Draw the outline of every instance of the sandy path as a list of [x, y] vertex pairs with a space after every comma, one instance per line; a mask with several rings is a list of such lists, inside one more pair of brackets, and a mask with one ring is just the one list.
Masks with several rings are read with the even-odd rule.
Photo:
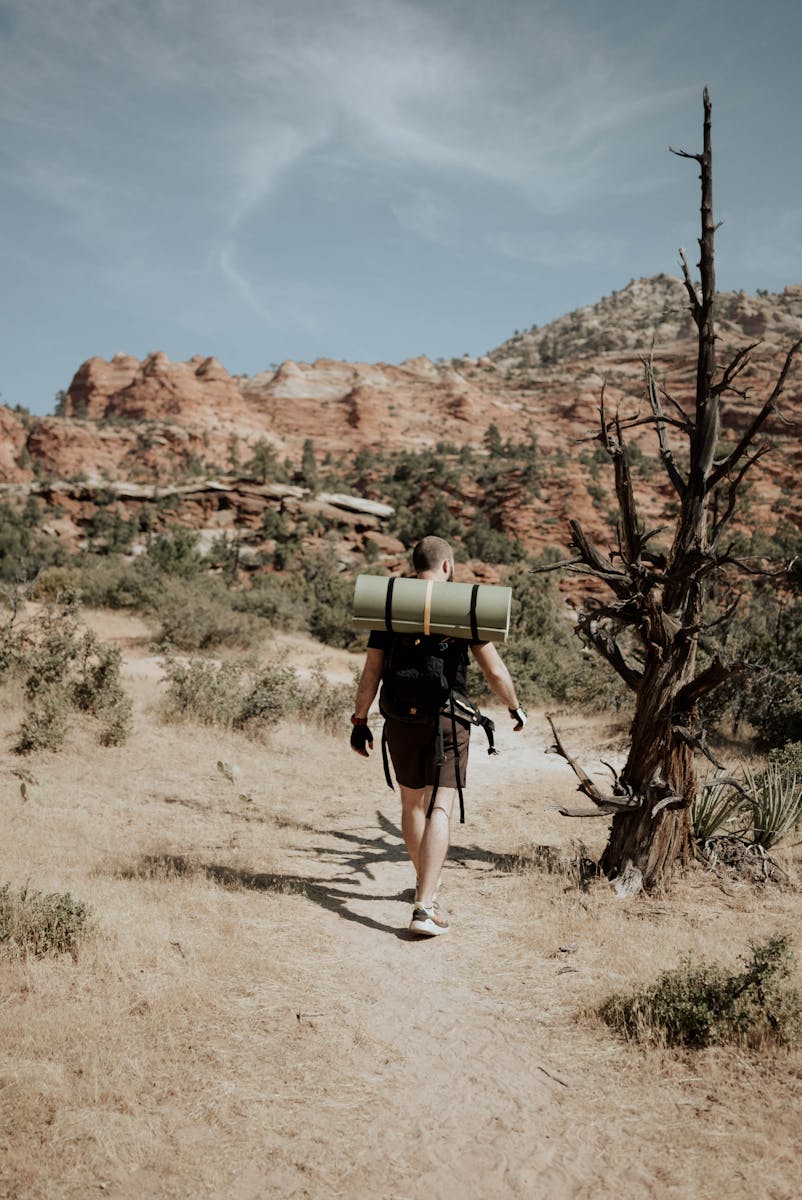
[[[562, 1017], [544, 1002], [540, 965], [526, 960], [505, 921], [502, 893], [507, 880], [500, 878], [492, 855], [476, 840], [477, 824], [499, 822], [491, 794], [537, 759], [561, 780], [561, 768], [538, 747], [521, 745], [509, 753], [504, 767], [474, 750], [473, 793], [492, 799], [483, 818], [474, 805], [472, 826], [454, 826], [453, 852], [445, 873], [443, 898], [453, 923], [450, 934], [437, 940], [414, 939], [406, 930], [412, 874], [392, 811], [398, 801], [382, 789], [379, 763], [356, 764], [355, 777], [376, 790], [384, 808], [373, 822], [355, 826], [341, 811], [329, 830], [310, 839], [302, 833], [288, 855], [287, 875], [306, 880], [304, 896], [287, 898], [292, 914], [291, 944], [305, 948], [304, 964], [295, 963], [297, 1038], [282, 1063], [288, 1075], [285, 1116], [267, 1161], [236, 1176], [237, 1200], [274, 1195], [388, 1197], [409, 1200], [485, 1195], [568, 1198], [592, 1195], [596, 1150], [562, 1109], [567, 1090], [575, 1085], [545, 1048], [542, 1031]], [[283, 978], [287, 946], [274, 946], [273, 972]], [[316, 802], [297, 816], [315, 815]]]
[[[112, 616], [103, 632], [125, 644], [127, 677], [137, 700], [136, 731], [127, 746], [100, 752], [87, 741], [34, 763], [37, 782], [24, 806], [10, 756], [5, 801], [9, 814], [10, 878], [84, 896], [98, 914], [102, 936], [80, 961], [8, 969], [8, 1016], [16, 1031], [8, 1115], [25, 1141], [14, 1163], [15, 1200], [79, 1200], [98, 1193], [121, 1200], [266, 1200], [283, 1196], [322, 1200], [444, 1200], [493, 1196], [547, 1200], [796, 1200], [800, 1055], [765, 1059], [728, 1050], [686, 1055], [626, 1046], [593, 1018], [593, 1007], [610, 992], [653, 977], [688, 950], [732, 962], [750, 937], [798, 926], [799, 902], [794, 893], [724, 889], [692, 874], [668, 901], [618, 901], [603, 881], [587, 890], [525, 857], [528, 847], [602, 846], [606, 822], [566, 822], [553, 807], [577, 797], [568, 765], [543, 752], [551, 739], [543, 714], [533, 713], [523, 736], [513, 736], [502, 712], [498, 721], [501, 758], [487, 758], [481, 736], [473, 743], [465, 826], [454, 823], [441, 898], [453, 928], [445, 938], [421, 940], [407, 934], [413, 873], [400, 837], [398, 796], [386, 790], [378, 754], [365, 764], [339, 739], [286, 723], [260, 743], [220, 729], [162, 725], [156, 712], [159, 668], [143, 629]], [[563, 717], [560, 732], [592, 773], [620, 760], [613, 731], [602, 722]], [[333, 652], [337, 678], [349, 678], [350, 656]], [[216, 766], [219, 760], [237, 764], [236, 784], [224, 780]], [[142, 869], [154, 854], [169, 867], [162, 876]], [[305, 670], [317, 656], [311, 643], [295, 661]]]

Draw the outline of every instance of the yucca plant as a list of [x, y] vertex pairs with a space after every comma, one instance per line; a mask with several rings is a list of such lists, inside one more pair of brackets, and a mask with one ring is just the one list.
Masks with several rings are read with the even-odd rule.
[[743, 770], [745, 790], [750, 794], [750, 805], [752, 812], [754, 842], [767, 851], [790, 832], [802, 819], [802, 786], [797, 775], [784, 770], [780, 765], [771, 763], [757, 775], [745, 764]]
[[709, 839], [724, 832], [735, 835], [744, 834], [749, 824], [748, 805], [743, 793], [733, 786], [730, 777], [719, 777], [714, 773], [703, 781], [690, 806], [693, 834], [697, 842], [703, 843]]

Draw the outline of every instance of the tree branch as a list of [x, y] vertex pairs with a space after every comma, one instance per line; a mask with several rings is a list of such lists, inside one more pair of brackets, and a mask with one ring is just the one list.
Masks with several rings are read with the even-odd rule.
[[758, 462], [770, 449], [769, 444], [765, 444], [757, 448], [754, 454], [745, 461], [735, 479], [731, 480], [728, 489], [727, 507], [723, 515], [715, 525], [712, 531], [710, 547], [711, 551], [715, 550], [721, 535], [734, 514], [737, 497], [737, 490], [748, 470]]
[[687, 684], [679, 690], [674, 700], [673, 709], [678, 714], [688, 713], [693, 707], [704, 695], [718, 687], [724, 680], [737, 673], [742, 669], [740, 665], [728, 666], [716, 656], [709, 665]]
[[626, 573], [616, 568], [609, 557], [602, 552], [584, 532], [578, 520], [573, 519], [568, 522], [573, 535], [571, 543], [579, 552], [581, 561], [590, 569], [592, 573], [607, 583], [616, 594], [624, 597], [628, 596], [632, 582], [631, 577]]
[[584, 614], [579, 618], [578, 626], [593, 646], [614, 669], [631, 690], [636, 691], [641, 682], [642, 678], [642, 671], [625, 656], [614, 636], [604, 627], [595, 624], [593, 617]]
[[[698, 325], [698, 318], [702, 311], [702, 306], [699, 300], [698, 294], [692, 280], [686, 258], [684, 249], [680, 247], [679, 252], [682, 267], [685, 286], [691, 300], [691, 310], [695, 320]], [[689, 155], [679, 152], [671, 151], [675, 153], [679, 153], [681, 157], [694, 158], [701, 163], [701, 157]]]
[[[578, 790], [588, 796], [600, 809], [611, 812], [619, 812], [640, 807], [641, 802], [639, 798], [630, 797], [623, 799], [603, 793], [583, 769], [566, 750], [559, 735], [551, 715], [547, 713], [546, 716], [554, 736], [556, 752], [565, 759], [579, 780]], [[573, 815], [567, 812], [566, 815]]]
[[771, 413], [776, 410], [776, 403], [783, 390], [791, 366], [796, 355], [802, 346], [802, 338], [799, 338], [790, 348], [786, 355], [780, 374], [769, 398], [755, 417], [730, 455], [712, 471], [708, 478], [707, 485], [709, 490], [729, 473], [744, 454]]
[[684, 496], [686, 489], [685, 482], [677, 466], [668, 438], [665, 426], [667, 422], [658, 393], [654, 373], [652, 356], [647, 360], [643, 360], [645, 371], [647, 390], [657, 433], [661, 457], [671, 482], [680, 498]]
[[749, 363], [749, 354], [761, 343], [758, 341], [746, 347], [742, 347], [724, 370], [721, 380], [712, 389], [711, 394], [717, 396], [728, 390], [734, 390], [731, 383], [743, 370]]

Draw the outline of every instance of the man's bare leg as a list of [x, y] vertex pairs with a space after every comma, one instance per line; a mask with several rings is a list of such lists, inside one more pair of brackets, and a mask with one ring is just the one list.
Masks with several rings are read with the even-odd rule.
[[401, 794], [402, 808], [401, 828], [403, 837], [407, 850], [415, 868], [416, 876], [420, 877], [420, 848], [427, 823], [426, 818], [425, 789], [412, 789], [399, 785]]
[[454, 802], [457, 792], [455, 788], [438, 788], [435, 799], [435, 805], [430, 818], [426, 820], [425, 815], [431, 796], [431, 786], [425, 790], [422, 803], [425, 826], [419, 845], [418, 860], [416, 864], [418, 879], [418, 889], [416, 900], [426, 907], [431, 907], [449, 848], [450, 838], [450, 820]]

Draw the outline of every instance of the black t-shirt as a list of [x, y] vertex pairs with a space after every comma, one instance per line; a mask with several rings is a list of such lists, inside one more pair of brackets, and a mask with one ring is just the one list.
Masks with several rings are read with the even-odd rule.
[[[467, 695], [467, 672], [469, 661], [469, 647], [480, 646], [488, 643], [480, 641], [470, 643], [467, 639], [447, 637], [439, 634], [421, 635], [432, 646], [432, 652], [443, 656], [445, 664], [444, 669], [445, 675], [456, 693]], [[389, 662], [391, 641], [395, 637], [412, 635], [397, 635], [384, 630], [374, 630], [369, 635], [368, 648], [382, 650], [385, 654], [385, 664]]]

